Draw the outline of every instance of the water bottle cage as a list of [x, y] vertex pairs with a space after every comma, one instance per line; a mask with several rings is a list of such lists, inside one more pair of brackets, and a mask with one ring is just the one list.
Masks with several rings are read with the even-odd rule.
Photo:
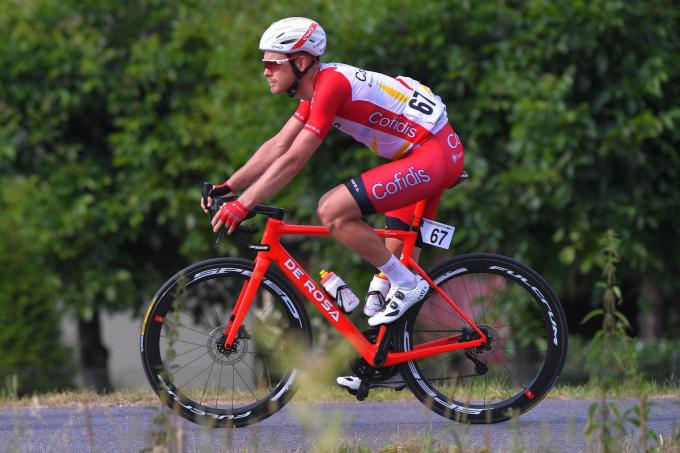
[[336, 295], [336, 303], [341, 310], [346, 314], [350, 314], [352, 310], [347, 310], [344, 304], [342, 296], [342, 290], [346, 288], [349, 288], [348, 285], [342, 285], [337, 288]]
[[379, 299], [379, 304], [381, 308], [381, 312], [385, 307], [386, 306], [386, 302], [385, 298], [382, 293], [382, 292], [375, 290], [377, 291], [369, 291], [367, 294], [366, 299], [371, 296], [377, 296]]

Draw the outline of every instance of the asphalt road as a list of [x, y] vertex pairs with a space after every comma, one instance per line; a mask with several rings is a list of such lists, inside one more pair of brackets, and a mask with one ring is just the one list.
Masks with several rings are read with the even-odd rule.
[[[443, 445], [461, 445], [474, 452], [488, 444], [495, 451], [580, 451], [585, 448], [584, 435], [590, 401], [582, 400], [568, 401], [547, 399], [517, 420], [494, 425], [470, 426], [452, 422], [424, 409], [418, 402], [371, 403], [367, 402], [316, 404], [292, 403], [277, 414], [250, 428], [208, 430], [184, 421], [159, 422], [160, 407], [121, 407], [0, 409], [0, 451], [63, 452], [137, 452], [153, 446], [155, 434], [171, 426], [180, 431], [181, 450], [190, 452], [225, 451], [319, 451], [342, 444], [367, 446], [375, 449], [405, 441], [412, 445], [429, 441]], [[673, 431], [680, 430], [680, 397], [654, 400], [649, 427], [668, 440]], [[624, 410], [637, 402], [630, 400], [616, 402]], [[630, 436], [637, 436], [636, 428], [631, 425], [627, 428]]]

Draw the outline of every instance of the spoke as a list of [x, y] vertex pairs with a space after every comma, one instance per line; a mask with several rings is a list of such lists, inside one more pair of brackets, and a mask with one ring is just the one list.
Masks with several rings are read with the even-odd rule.
[[[468, 324], [466, 322], [458, 312], [448, 304], [445, 300], [441, 299], [441, 302], [439, 301], [434, 302], [427, 305], [430, 309], [438, 310], [448, 315], [452, 315], [459, 321], [464, 324]], [[419, 318], [424, 318], [432, 321], [438, 324], [446, 326], [441, 319], [437, 318], [433, 318], [429, 316], [422, 315], [422, 308], [419, 314]]]
[[432, 367], [433, 366], [450, 359], [450, 357], [449, 356], [445, 356], [445, 357], [432, 363], [428, 364], [424, 367], [420, 367], [421, 371], [425, 370]]
[[221, 382], [223, 369], [223, 365], [224, 364], [220, 363], [220, 372], [219, 376], [217, 393], [216, 398], [215, 408], [219, 408], [219, 398], [221, 387]]
[[205, 395], [210, 378], [212, 374], [212, 372], [215, 362], [213, 362], [210, 367], [210, 371], [204, 387], [202, 395], [199, 401], [199, 404], [202, 404], [203, 399]]
[[448, 335], [455, 333], [462, 333], [462, 330], [458, 329], [440, 330], [420, 329], [413, 329], [414, 334], [415, 333], [441, 333], [450, 334]]
[[254, 392], [256, 391], [256, 389], [252, 389], [248, 384], [241, 374], [236, 368], [237, 367], [233, 367], [235, 372], [236, 372], [243, 382], [248, 390], [253, 396], [256, 402], [258, 400], [257, 396]]
[[272, 383], [270, 369], [266, 358], [263, 358], [264, 365], [266, 373], [268, 384], [268, 388], [271, 389], [272, 387]]
[[[454, 330], [450, 325], [451, 323], [442, 322], [442, 320], [438, 318], [434, 318], [430, 316], [425, 315], [421, 312], [418, 316], [418, 324], [432, 324], [441, 326], [446, 329], [450, 330]], [[468, 324], [460, 316], [452, 310], [440, 310], [449, 313], [455, 313], [457, 321], [463, 324]], [[424, 332], [427, 329], [417, 329]]]
[[[477, 323], [478, 319], [475, 313], [474, 306], [475, 298], [471, 296], [470, 292], [467, 286], [467, 279], [464, 274], [461, 278], [462, 280], [464, 289], [467, 296], [468, 304], [472, 313], [472, 318], [473, 322]], [[478, 287], [479, 291], [477, 292], [481, 295], [482, 294], [481, 285], [480, 275], [481, 274], [477, 273]]]
[[183, 309], [181, 309], [177, 310], [181, 313], [185, 314], [190, 320], [196, 322], [194, 323], [198, 324], [198, 320], [196, 318], [193, 313], [190, 313]]
[[198, 325], [201, 325], [209, 329], [212, 329], [212, 325], [207, 317], [207, 313], [203, 310], [201, 310], [203, 313], [203, 320], [199, 321], [193, 314], [181, 308], [177, 310], [187, 316], [190, 320], [194, 322]]
[[[455, 380], [453, 388], [453, 392], [450, 397], [451, 398], [448, 399], [456, 401], [455, 396], [459, 387], [459, 386], [462, 382], [462, 381], [458, 375]], [[465, 378], [469, 377], [473, 377], [477, 375], [476, 374], [474, 375], [466, 375]]]
[[459, 375], [455, 375], [446, 377], [432, 378], [426, 378], [428, 379], [422, 378], [418, 380], [422, 381], [431, 382], [444, 381], [455, 380], [457, 381], [461, 379], [474, 378], [481, 376], [473, 372], [473, 374]]
[[532, 352], [543, 353], [543, 354], [547, 353], [547, 350], [528, 348], [528, 349], [512, 346], [502, 346], [501, 349], [508, 351], [514, 350], [518, 350], [518, 349], [522, 351]]
[[[502, 361], [500, 363], [503, 368], [505, 368], [508, 373], [520, 387], [522, 389], [526, 388], [514, 374]], [[511, 399], [512, 397], [512, 395], [508, 393], [510, 397]]]
[[176, 324], [174, 322], [170, 321], [166, 318], [165, 322], [167, 323], [165, 324], [170, 324], [170, 327], [183, 328], [190, 331], [197, 333], [204, 336], [208, 336], [211, 334], [185, 326], [184, 325], [180, 323]]
[[177, 355], [171, 359], [167, 358], [169, 359], [162, 360], [162, 364], [165, 366], [166, 363], [171, 360], [175, 360], [176, 358], [193, 351], [203, 348], [205, 346], [199, 346], [197, 347], [183, 352]]
[[252, 371], [254, 376], [257, 376], [255, 369], [254, 369], [245, 361], [240, 362], [243, 363], [246, 367]]
[[197, 374], [183, 384], [179, 386], [180, 389], [188, 384], [206, 371], [213, 368], [214, 363], [213, 361], [213, 363], [202, 370]]
[[161, 338], [165, 338], [169, 340], [169, 342], [179, 342], [188, 344], [200, 347], [206, 347], [206, 345], [204, 344], [199, 344], [183, 340], [181, 340], [169, 337], [164, 335], [160, 335]]
[[465, 401], [466, 405], [470, 406], [470, 402], [472, 398], [472, 392], [473, 384], [472, 384], [468, 386], [468, 391], [467, 398]]
[[176, 370], [175, 371], [174, 373], [170, 373], [172, 377], [173, 376], [176, 375], [178, 372], [197, 361], [209, 353], [207, 351], [200, 356]]

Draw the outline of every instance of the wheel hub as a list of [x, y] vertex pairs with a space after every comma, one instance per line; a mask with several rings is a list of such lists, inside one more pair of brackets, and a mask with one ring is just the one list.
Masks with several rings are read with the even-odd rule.
[[207, 349], [210, 356], [214, 362], [223, 365], [232, 365], [242, 360], [245, 355], [248, 351], [248, 343], [242, 327], [239, 331], [233, 343], [230, 347], [225, 348], [226, 336], [224, 333], [226, 326], [219, 326], [212, 330], [207, 341]]
[[487, 340], [486, 343], [476, 348], [474, 348], [473, 352], [477, 357], [481, 358], [485, 358], [494, 354], [498, 350], [499, 346], [499, 336], [497, 331], [492, 327], [488, 325], [482, 324], [477, 326], [486, 337]]

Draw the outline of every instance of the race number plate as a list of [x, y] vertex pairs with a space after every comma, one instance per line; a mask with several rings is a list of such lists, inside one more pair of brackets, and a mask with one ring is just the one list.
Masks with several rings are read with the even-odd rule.
[[421, 238], [424, 243], [445, 249], [449, 249], [455, 231], [455, 227], [427, 219], [423, 219], [420, 229]]

